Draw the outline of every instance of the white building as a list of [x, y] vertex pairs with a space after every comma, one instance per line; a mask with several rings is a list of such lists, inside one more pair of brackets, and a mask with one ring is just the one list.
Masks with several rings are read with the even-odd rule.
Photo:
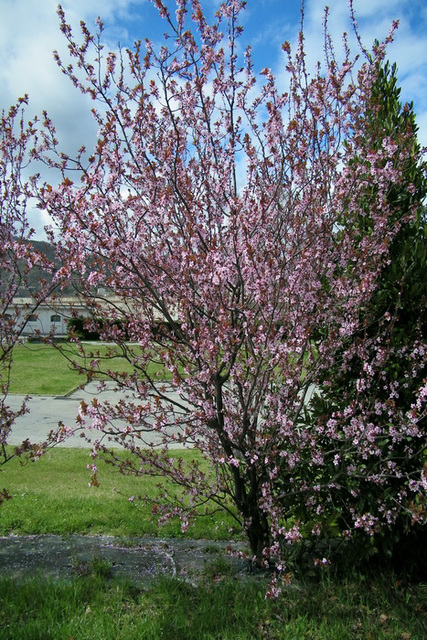
[[[77, 296], [60, 296], [62, 297], [47, 299], [40, 303], [34, 313], [30, 313], [36, 303], [32, 297], [16, 297], [13, 301], [13, 305], [16, 315], [22, 318], [22, 322], [27, 321], [22, 333], [24, 337], [53, 335], [59, 338], [67, 337], [67, 326], [70, 319], [77, 316], [85, 318], [90, 317], [93, 313], [88, 306], [85, 298]], [[116, 312], [122, 308], [124, 318], [132, 311], [129, 301], [125, 302], [118, 297], [107, 295], [100, 289], [96, 301], [99, 306], [95, 314], [102, 317], [102, 308], [108, 309], [109, 304], [113, 306]], [[159, 311], [154, 311], [154, 317], [160, 321], [164, 320]], [[177, 313], [173, 313], [174, 317], [177, 318]]]
[[[45, 336], [52, 332], [56, 337], [65, 337], [67, 334], [67, 328], [68, 320], [76, 314], [86, 318], [89, 314], [87, 307], [81, 299], [75, 296], [69, 296], [53, 300], [48, 299], [40, 304], [35, 313], [30, 315], [23, 331], [22, 335], [29, 337], [33, 335], [38, 335]], [[18, 297], [13, 299], [13, 305], [17, 314], [24, 319], [27, 315], [28, 310], [34, 307], [34, 299], [27, 297]]]

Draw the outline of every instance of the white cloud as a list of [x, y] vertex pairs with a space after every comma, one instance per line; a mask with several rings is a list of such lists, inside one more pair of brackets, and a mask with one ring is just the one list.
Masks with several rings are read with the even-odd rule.
[[[0, 0], [0, 84], [1, 88], [0, 109], [7, 109], [25, 94], [29, 94], [28, 118], [47, 110], [57, 130], [57, 135], [62, 149], [72, 153], [83, 144], [88, 144], [95, 139], [96, 130], [90, 111], [93, 105], [89, 97], [82, 95], [60, 71], [53, 57], [53, 51], [58, 50], [66, 58], [66, 42], [59, 29], [56, 0], [43, 0], [39, 2], [32, 0]], [[129, 37], [126, 28], [121, 23], [118, 29], [114, 29], [114, 20], [118, 16], [129, 19], [131, 8], [140, 6], [146, 0], [66, 0], [61, 3], [77, 36], [80, 20], [86, 20], [92, 28], [94, 19], [101, 13], [106, 22], [111, 21], [113, 28], [106, 28], [106, 33], [113, 41], [112, 48], [116, 45], [118, 35], [124, 38]], [[45, 215], [32, 211], [31, 222], [39, 234], [47, 220]]]
[[[15, 102], [19, 96], [28, 93], [30, 97], [31, 112], [40, 112], [45, 108], [54, 116], [60, 127], [64, 126], [63, 136], [76, 139], [76, 133], [83, 128], [81, 111], [86, 100], [81, 97], [68, 79], [61, 74], [53, 58], [53, 50], [58, 50], [62, 55], [66, 50], [66, 42], [59, 29], [56, 0], [45, 0], [38, 2], [31, 0], [0, 0], [0, 84], [2, 88], [1, 107], [6, 108]], [[113, 23], [111, 27], [107, 24], [106, 37], [111, 37], [110, 47], [115, 47], [117, 43], [116, 35], [119, 31], [126, 39], [129, 35], [122, 22], [118, 29], [114, 29], [115, 19], [131, 18], [131, 9], [140, 7], [146, 0], [64, 0], [62, 4], [66, 15], [77, 35], [80, 20], [88, 21], [91, 28], [95, 18], [100, 14], [105, 21]]]
[[50, 0], [35, 3], [31, 0], [20, 0], [13, 4], [0, 0], [3, 19], [0, 34], [2, 45], [0, 49], [0, 81], [2, 88], [2, 107], [6, 108], [16, 102], [17, 98], [27, 93], [30, 99], [29, 115], [47, 110], [57, 126], [60, 140], [68, 146], [75, 146], [77, 133], [84, 132], [90, 118], [82, 118], [81, 108], [88, 101], [78, 94], [67, 78], [61, 74], [53, 58], [53, 49], [64, 49], [63, 39], [58, 28], [58, 19], [56, 15], [56, 3]]

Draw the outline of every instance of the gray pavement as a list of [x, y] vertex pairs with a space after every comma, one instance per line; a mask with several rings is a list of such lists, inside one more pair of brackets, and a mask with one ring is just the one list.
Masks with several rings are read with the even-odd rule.
[[[68, 428], [77, 428], [76, 418], [82, 401], [90, 405], [95, 396], [101, 401], [107, 401], [115, 405], [124, 394], [114, 391], [114, 383], [107, 382], [104, 390], [99, 391], [97, 382], [89, 382], [84, 389], [79, 389], [66, 396], [32, 396], [27, 403], [30, 412], [18, 418], [8, 439], [9, 444], [16, 445], [27, 439], [34, 443], [39, 443], [45, 440], [51, 430], [56, 430], [60, 421]], [[80, 430], [79, 434], [73, 435], [56, 446], [73, 447], [90, 448], [91, 444], [82, 435]], [[25, 396], [15, 395], [9, 395], [6, 402], [13, 410], [17, 410], [22, 404]], [[162, 435], [153, 431], [145, 440], [155, 445], [161, 445]], [[305, 395], [305, 403], [309, 400], [316, 388], [311, 384]], [[101, 434], [95, 430], [83, 432], [87, 436], [96, 439]], [[175, 392], [170, 391], [168, 395], [171, 399], [179, 399]], [[138, 400], [130, 392], [125, 392], [132, 401]], [[178, 428], [171, 428], [170, 433], [178, 433]], [[124, 426], [124, 422], [116, 421], [116, 426]], [[113, 447], [120, 447], [117, 443]], [[181, 447], [178, 443], [175, 447]], [[174, 447], [173, 443], [170, 448]]]
[[[114, 383], [107, 383], [105, 391], [98, 391], [98, 382], [91, 382], [86, 385], [84, 389], [79, 389], [67, 396], [31, 396], [27, 403], [30, 412], [17, 418], [7, 443], [16, 445], [27, 439], [34, 443], [39, 443], [45, 440], [51, 430], [56, 430], [60, 421], [67, 427], [73, 429], [77, 427], [76, 419], [81, 401], [90, 404], [95, 396], [101, 401], [108, 401], [115, 405], [123, 395], [119, 392], [114, 392]], [[71, 436], [56, 446], [64, 447], [75, 447], [90, 448], [91, 444], [80, 433]], [[9, 395], [6, 403], [14, 410], [18, 409], [22, 404], [25, 396], [17, 395]], [[162, 435], [154, 432], [146, 439], [155, 444], [161, 444]], [[99, 432], [87, 430], [84, 434], [95, 439], [100, 436]], [[175, 393], [171, 392], [170, 397], [177, 397]], [[117, 426], [124, 425], [124, 423], [116, 422]], [[177, 430], [171, 428], [172, 432]]]

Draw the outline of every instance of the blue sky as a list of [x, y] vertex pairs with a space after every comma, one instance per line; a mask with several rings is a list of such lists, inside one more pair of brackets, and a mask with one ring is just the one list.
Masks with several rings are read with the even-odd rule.
[[[29, 115], [47, 109], [58, 130], [58, 137], [68, 147], [85, 142], [93, 132], [93, 125], [88, 115], [90, 106], [61, 74], [53, 60], [52, 50], [64, 51], [63, 37], [58, 30], [57, 0], [0, 0], [0, 108], [8, 108], [21, 94], [28, 93], [30, 97]], [[400, 26], [389, 52], [389, 59], [397, 63], [403, 101], [414, 100], [420, 132], [419, 141], [427, 147], [427, 4], [425, 0], [353, 0], [363, 42], [369, 48], [375, 38], [382, 39], [387, 35], [392, 19], [400, 19]], [[300, 0], [247, 0], [247, 8], [242, 17], [244, 32], [242, 43], [252, 45], [256, 70], [269, 66], [279, 79], [285, 81], [284, 61], [280, 45], [286, 40], [294, 44], [297, 35], [300, 18]], [[148, 37], [158, 42], [165, 26], [158, 18], [154, 8], [148, 0], [63, 0], [62, 5], [71, 23], [77, 28], [80, 20], [85, 20], [89, 27], [93, 27], [95, 18], [100, 15], [106, 26], [105, 39], [108, 49], [116, 49], [119, 42], [124, 47], [131, 46], [134, 40]], [[311, 62], [322, 58], [322, 17], [326, 0], [305, 0], [305, 29], [307, 50]], [[330, 29], [339, 50], [342, 32], [351, 30], [347, 0], [329, 0], [330, 12]], [[219, 0], [201, 0], [207, 14], [212, 16], [219, 4]], [[168, 7], [174, 8], [174, 1], [167, 0]], [[39, 229], [43, 223], [40, 219], [36, 224]]]

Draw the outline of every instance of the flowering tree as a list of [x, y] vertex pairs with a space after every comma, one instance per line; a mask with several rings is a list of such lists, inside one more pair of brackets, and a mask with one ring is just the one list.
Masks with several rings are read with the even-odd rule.
[[[126, 52], [104, 54], [101, 42], [102, 22], [95, 36], [82, 24], [83, 41], [78, 44], [60, 9], [61, 29], [68, 41], [72, 65], [57, 58], [60, 68], [82, 92], [93, 97], [99, 140], [88, 158], [83, 148], [75, 159], [61, 155], [56, 162], [64, 177], [59, 187], [44, 186], [39, 205], [49, 211], [60, 231], [55, 242], [64, 259], [63, 277], [74, 278], [93, 309], [93, 317], [103, 317], [102, 336], [132, 364], [133, 374], [108, 373], [122, 389], [132, 391], [137, 398], [111, 406], [97, 399], [80, 410], [79, 422], [94, 429], [94, 454], [107, 457], [125, 473], [170, 477], [178, 486], [177, 495], [163, 492], [153, 509], [163, 520], [179, 514], [184, 530], [194, 516], [213, 504], [229, 511], [245, 531], [257, 563], [286, 554], [287, 544], [306, 533], [321, 534], [325, 507], [335, 504], [342, 486], [372, 482], [393, 493], [393, 509], [380, 491], [375, 515], [356, 502], [347, 511], [346, 535], [361, 527], [370, 535], [391, 523], [421, 491], [422, 467], [401, 475], [396, 460], [420, 451], [425, 445], [420, 428], [425, 389], [414, 388], [410, 412], [398, 411], [394, 399], [399, 390], [392, 381], [384, 379], [380, 405], [364, 402], [364, 392], [379, 382], [389, 354], [378, 337], [388, 330], [385, 319], [374, 336], [367, 335], [362, 311], [369, 303], [400, 225], [399, 200], [389, 197], [392, 185], [411, 189], [401, 171], [402, 164], [419, 162], [410, 127], [397, 138], [385, 130], [374, 131], [369, 117], [372, 94], [387, 42], [376, 46], [363, 64], [351, 55], [345, 38], [344, 62], [336, 61], [330, 36], [325, 37], [326, 68], [307, 74], [302, 31], [295, 55], [285, 43], [290, 91], [281, 94], [269, 69], [255, 76], [249, 47], [240, 56], [239, 0], [228, 0], [219, 8], [215, 24], [208, 24], [198, 1], [179, 1], [174, 15], [161, 0], [154, 1], [168, 29], [166, 44], [157, 50], [149, 40]], [[316, 389], [326, 388], [337, 365], [347, 371], [356, 353], [363, 362], [363, 372], [356, 384], [357, 391], [342, 410], [315, 417], [310, 403]], [[420, 340], [408, 344], [408, 375], [423, 365]], [[194, 448], [199, 454], [188, 466], [169, 450], [176, 445]], [[52, 123], [46, 121], [46, 140], [51, 146], [50, 163], [58, 152]], [[108, 450], [118, 442], [130, 452], [125, 459]], [[93, 354], [92, 371], [106, 370], [103, 359]], [[161, 434], [162, 448], [153, 447], [153, 433]], [[383, 459], [380, 441], [388, 439], [387, 459]], [[195, 29], [188, 29], [189, 10]]]
[[[18, 447], [6, 449], [11, 429], [17, 417], [28, 411], [25, 401], [17, 412], [13, 410], [7, 404], [14, 347], [20, 341], [29, 319], [36, 314], [39, 306], [52, 291], [55, 285], [52, 281], [40, 280], [37, 290], [30, 290], [29, 281], [30, 275], [36, 268], [39, 273], [52, 271], [52, 265], [45, 255], [32, 246], [31, 241], [34, 231], [30, 228], [27, 216], [28, 201], [34, 193], [37, 177], [25, 180], [24, 176], [37, 146], [36, 130], [37, 120], [26, 122], [24, 116], [24, 106], [28, 99], [24, 97], [6, 113], [1, 113], [0, 124], [0, 326], [0, 385], [1, 389], [0, 404], [0, 466], [13, 457], [27, 452], [36, 457], [42, 453], [42, 445], [33, 445], [27, 440]], [[16, 296], [26, 296], [27, 304], [18, 307], [14, 300]], [[0, 494], [0, 502], [10, 497], [5, 489]]]

